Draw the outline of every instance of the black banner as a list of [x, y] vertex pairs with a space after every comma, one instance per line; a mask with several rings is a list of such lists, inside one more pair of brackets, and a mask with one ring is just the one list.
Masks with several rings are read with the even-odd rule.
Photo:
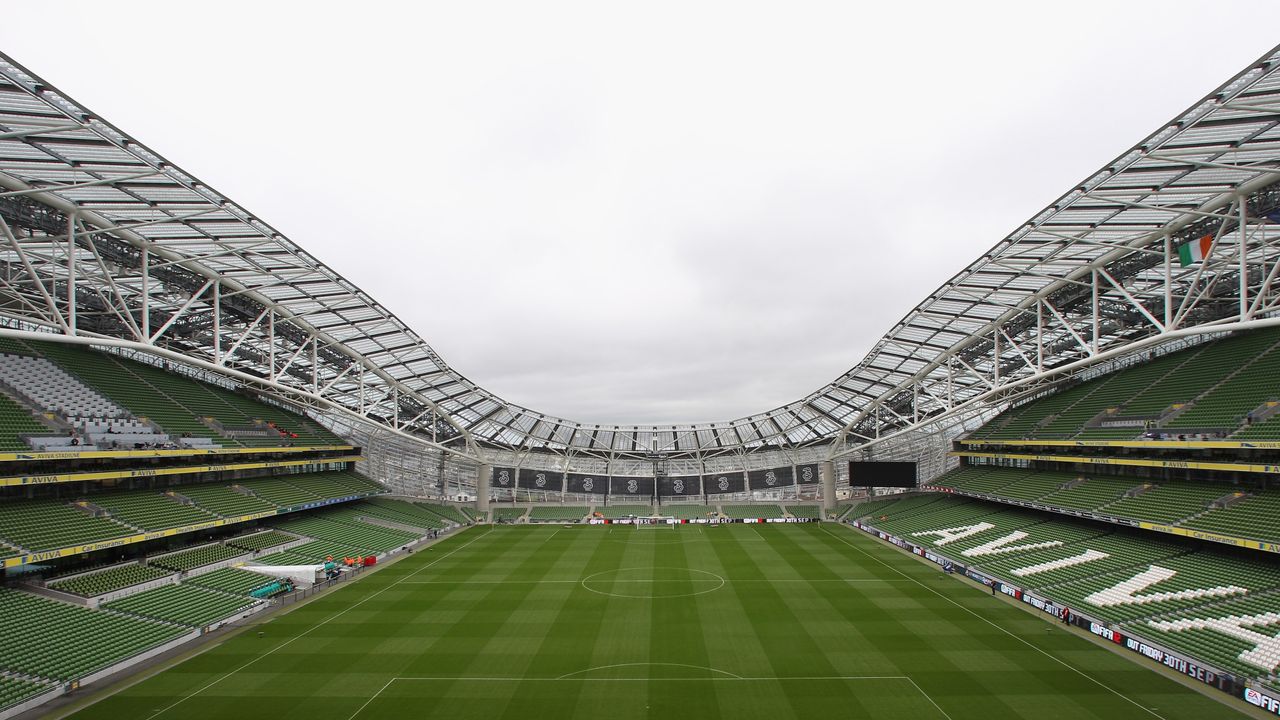
[[491, 487], [513, 488], [515, 483], [516, 472], [514, 468], [504, 467], [493, 467], [492, 472]]
[[607, 475], [599, 475], [576, 473], [568, 473], [566, 477], [566, 492], [573, 493], [598, 494], [602, 495], [607, 494], [609, 484]]
[[652, 497], [654, 490], [655, 478], [651, 477], [611, 477], [609, 494], [614, 497], [618, 495]]
[[753, 490], [763, 490], [795, 484], [791, 466], [783, 467], [748, 471], [749, 486]]
[[820, 474], [819, 465], [815, 463], [813, 464], [804, 464], [795, 466], [796, 476], [796, 484], [801, 485], [820, 484]]
[[560, 492], [562, 483], [562, 472], [553, 470], [531, 469], [526, 468], [519, 471], [518, 480], [518, 487], [522, 489], [541, 491], [549, 491]]
[[701, 486], [700, 477], [696, 475], [690, 476], [670, 476], [659, 479], [658, 490], [660, 496], [696, 496], [701, 495]]
[[735, 493], [745, 491], [745, 482], [743, 474], [738, 470], [733, 472], [703, 475], [702, 478], [704, 491], [708, 495], [712, 494]]

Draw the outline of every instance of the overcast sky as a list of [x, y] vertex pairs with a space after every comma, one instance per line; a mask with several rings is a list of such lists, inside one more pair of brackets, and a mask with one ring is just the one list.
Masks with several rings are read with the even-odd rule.
[[398, 314], [458, 371], [509, 401], [582, 422], [651, 423], [728, 420], [794, 401], [851, 368], [915, 304], [1029, 217], [1279, 43], [1280, 2], [872, 3], [581, 3], [51, 2], [5, 4], [0, 49], [92, 110], [254, 212]]

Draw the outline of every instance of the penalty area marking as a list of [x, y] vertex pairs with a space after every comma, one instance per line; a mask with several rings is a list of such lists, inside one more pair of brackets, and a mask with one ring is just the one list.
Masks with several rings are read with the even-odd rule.
[[300, 633], [228, 672], [169, 705], [153, 712], [147, 719], [150, 720], [168, 711], [264, 658], [289, 645], [320, 627], [356, 608], [368, 601], [401, 584], [418, 573], [440, 562], [480, 540], [488, 537], [493, 533], [491, 529], [469, 541], [438, 557], [420, 568], [398, 580], [366, 596], [350, 606], [309, 627]]
[[[556, 677], [525, 677], [503, 676], [484, 677], [452, 676], [399, 676], [391, 678], [381, 688], [350, 715], [347, 720], [353, 720], [384, 693], [394, 682], [644, 682], [648, 683], [717, 681], [722, 682], [745, 682], [829, 681], [836, 682], [897, 680], [907, 682], [947, 720], [953, 720], [911, 677], [903, 675], [893, 676], [852, 675], [846, 676], [790, 676], [786, 677], [742, 676], [713, 668], [675, 663], [625, 663], [595, 667]], [[722, 674], [703, 677], [640, 678], [599, 678], [577, 677], [580, 673], [619, 667], [652, 665], [680, 667], [707, 670]]]

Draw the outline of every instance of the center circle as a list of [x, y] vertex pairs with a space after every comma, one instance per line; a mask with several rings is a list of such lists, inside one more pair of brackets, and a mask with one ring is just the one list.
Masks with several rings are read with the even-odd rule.
[[582, 579], [580, 583], [585, 590], [602, 595], [625, 598], [646, 599], [689, 597], [708, 593], [722, 588], [725, 584], [724, 578], [718, 574], [703, 570], [688, 568], [662, 567], [612, 569], [596, 573]]

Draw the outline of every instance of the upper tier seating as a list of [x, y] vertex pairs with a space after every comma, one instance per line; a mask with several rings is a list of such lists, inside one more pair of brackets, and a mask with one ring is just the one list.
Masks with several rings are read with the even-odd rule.
[[[1017, 500], [1027, 500], [1068, 510], [1085, 510], [1108, 516], [1184, 527], [1267, 541], [1280, 540], [1280, 491], [1243, 488], [1225, 483], [1176, 481], [1172, 482], [1120, 477], [1097, 476], [1085, 479], [1078, 473], [1032, 470], [979, 465], [960, 467], [931, 482], [935, 486]], [[1209, 503], [1239, 493], [1243, 498], [1224, 508], [1211, 509]]]
[[0, 670], [59, 680], [71, 680], [110, 666], [148, 649], [186, 634], [189, 629], [109, 612], [89, 609], [9, 589], [0, 589]]
[[251, 494], [238, 492], [229, 486], [218, 484], [203, 484], [199, 485], [185, 485], [172, 488], [174, 492], [195, 502], [200, 508], [224, 517], [232, 517], [274, 511], [276, 506]]
[[[1270, 380], [1280, 374], [1280, 329], [1270, 328], [1232, 335], [1203, 345], [1153, 358], [1008, 410], [968, 436], [976, 440], [1059, 439], [1134, 439], [1143, 433], [1147, 422], [1164, 423], [1155, 430], [1166, 434], [1251, 432], [1251, 427], [1245, 427], [1249, 415], [1269, 401], [1280, 401], [1280, 389]], [[1129, 422], [1128, 427], [1089, 426], [1097, 417], [1101, 423]], [[1280, 424], [1254, 432], [1260, 438], [1280, 429]]]
[[46, 358], [27, 355], [0, 354], [0, 378], [40, 408], [67, 417], [126, 418], [129, 413]]
[[54, 430], [35, 419], [29, 411], [10, 398], [0, 392], [0, 452], [30, 452], [31, 446], [21, 437], [28, 435], [54, 435]]
[[[301, 446], [342, 445], [346, 443], [311, 420], [229, 390], [204, 383], [143, 363], [116, 356], [51, 342], [32, 342], [27, 345], [137, 417], [146, 417], [174, 438], [186, 433], [221, 445], [254, 447], [279, 445], [282, 441]], [[224, 428], [226, 434], [221, 434], [198, 418], [210, 418]]]

